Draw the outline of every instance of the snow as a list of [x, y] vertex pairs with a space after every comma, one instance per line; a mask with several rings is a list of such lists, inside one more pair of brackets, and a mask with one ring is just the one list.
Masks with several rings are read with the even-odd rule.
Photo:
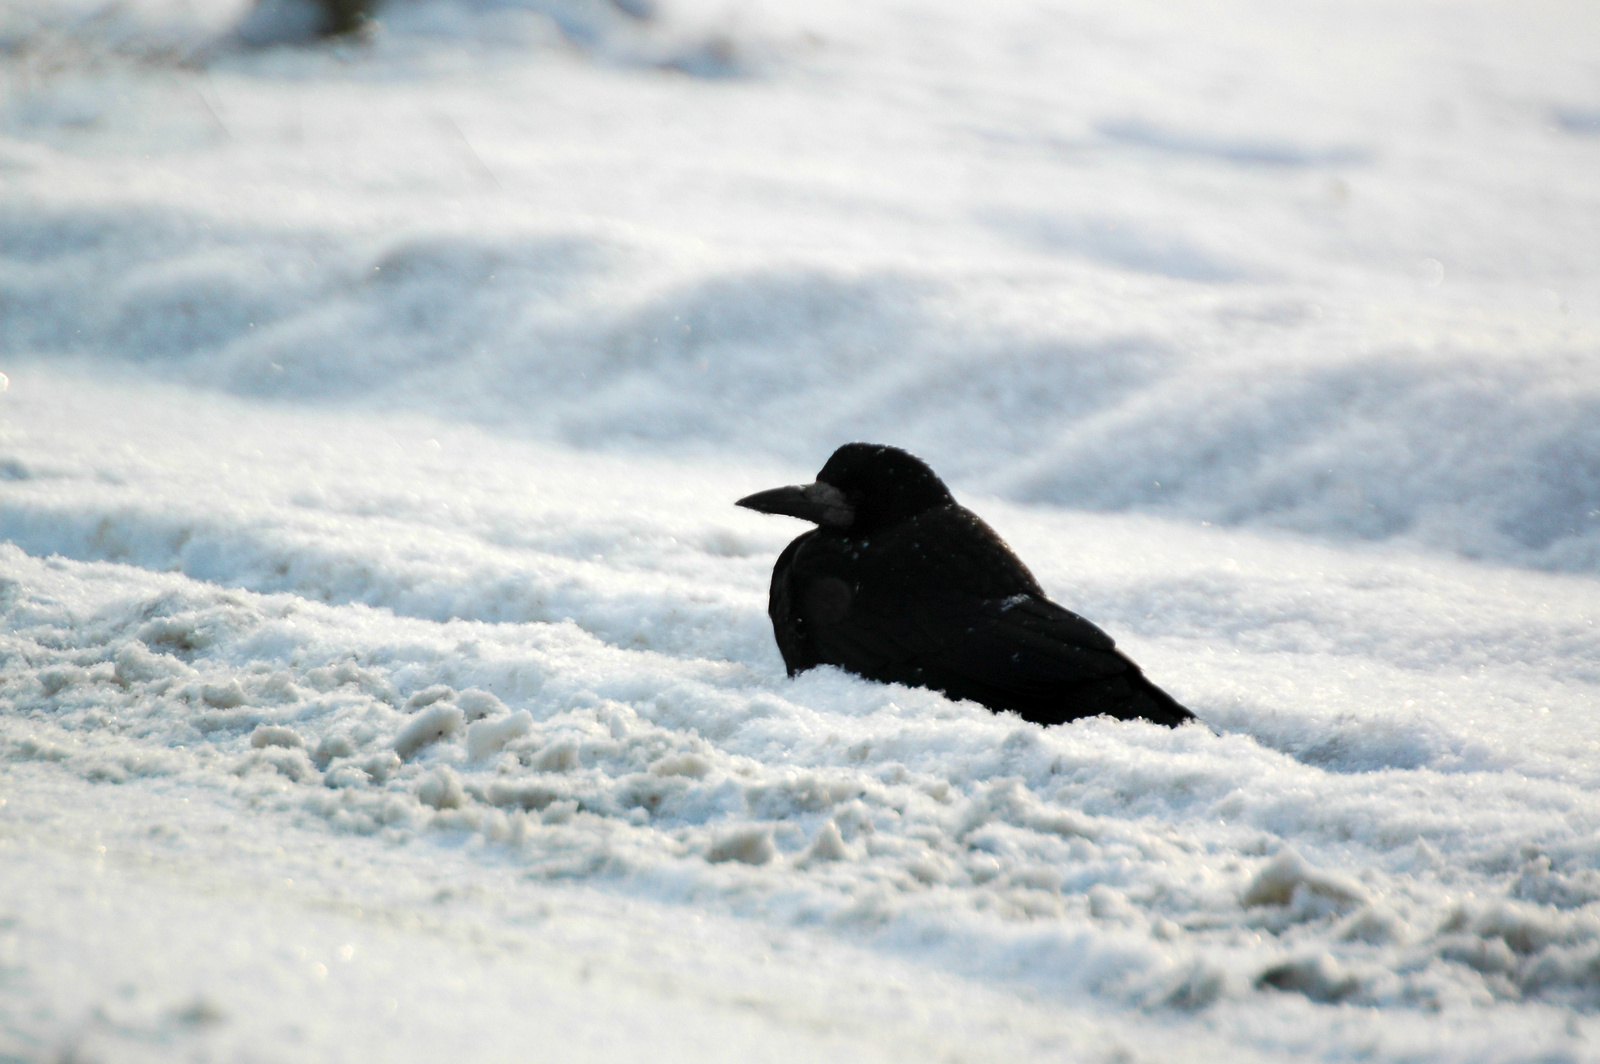
[[[1592, 1060], [1600, 997], [1600, 235], [1600, 22], [1586, 3], [1395, 0], [839, 4], [394, 0], [366, 42], [246, 48], [245, 6], [223, 0], [17, 1], [0, 12], [0, 369], [0, 1059], [667, 1059]], [[1176, 729], [1096, 719], [1054, 729], [824, 669], [787, 679], [763, 608], [771, 562], [800, 525], [734, 508], [751, 491], [805, 480], [847, 439], [894, 442], [924, 455], [1030, 564], [1051, 596], [1092, 618], [1206, 724]]]

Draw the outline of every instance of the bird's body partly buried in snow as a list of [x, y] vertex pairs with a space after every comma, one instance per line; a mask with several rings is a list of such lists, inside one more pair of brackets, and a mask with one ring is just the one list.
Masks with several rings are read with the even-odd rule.
[[1176, 726], [1194, 715], [1149, 681], [1096, 625], [1049, 600], [1027, 568], [981, 519], [957, 503], [939, 477], [921, 460], [894, 447], [856, 443], [840, 446], [810, 485], [774, 489], [742, 498], [737, 504], [761, 512], [799, 517], [819, 524], [793, 541], [777, 559], [768, 604], [777, 642], [790, 675], [828, 663], [873, 680], [926, 687], [1047, 725], [1103, 714]]

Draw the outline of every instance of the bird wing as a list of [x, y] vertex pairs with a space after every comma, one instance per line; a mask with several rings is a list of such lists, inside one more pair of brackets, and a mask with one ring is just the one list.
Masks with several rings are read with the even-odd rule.
[[808, 541], [816, 537], [816, 530], [802, 535], [790, 543], [780, 555], [775, 565], [770, 585], [768, 613], [773, 625], [775, 637], [789, 676], [822, 663], [809, 639], [797, 604], [794, 600], [794, 588], [791, 573], [796, 556]]
[[952, 695], [993, 703], [1044, 698], [1084, 683], [1116, 677], [1135, 668], [1104, 632], [1082, 617], [1046, 599], [1026, 593], [999, 599], [981, 599], [949, 594], [925, 594], [890, 603], [865, 596], [855, 599], [847, 615], [825, 626], [813, 626], [810, 636], [821, 660], [834, 662], [862, 675], [938, 688]]

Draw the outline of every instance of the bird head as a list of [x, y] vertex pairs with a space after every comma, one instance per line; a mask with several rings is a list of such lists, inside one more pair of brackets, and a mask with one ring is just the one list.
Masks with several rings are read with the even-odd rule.
[[790, 515], [833, 529], [859, 534], [891, 526], [928, 510], [954, 501], [947, 487], [927, 464], [902, 449], [884, 445], [849, 443], [837, 449], [818, 474], [815, 483], [771, 489], [738, 500], [737, 505], [765, 513]]

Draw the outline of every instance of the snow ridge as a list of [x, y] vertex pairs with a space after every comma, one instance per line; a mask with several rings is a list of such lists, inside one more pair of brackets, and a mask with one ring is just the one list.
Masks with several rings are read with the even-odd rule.
[[[1592, 345], [1518, 353], [1474, 344], [1422, 354], [1405, 348], [1285, 360], [1270, 372], [1238, 351], [1190, 352], [1112, 321], [1087, 332], [1070, 314], [1040, 321], [1043, 293], [1007, 295], [1013, 330], [963, 311], [952, 326], [939, 316], [996, 296], [901, 272], [851, 277], [820, 270], [707, 277], [634, 305], [618, 292], [640, 286], [641, 252], [573, 236], [519, 244], [429, 235], [368, 248], [291, 234], [214, 233], [197, 218], [109, 214], [43, 217], [33, 212], [1, 220], [0, 298], [32, 309], [0, 326], [0, 349], [131, 361], [179, 381], [250, 397], [408, 407], [589, 448], [733, 448], [814, 463], [845, 438], [897, 440], [956, 478], [1015, 499], [1116, 512], [1138, 509], [1231, 525], [1275, 526], [1337, 539], [1392, 539], [1518, 564], [1590, 573], [1600, 569], [1600, 372]], [[1217, 315], [1231, 308], [1190, 296], [1189, 313]], [[946, 427], [961, 422], [982, 446], [953, 442]]]

